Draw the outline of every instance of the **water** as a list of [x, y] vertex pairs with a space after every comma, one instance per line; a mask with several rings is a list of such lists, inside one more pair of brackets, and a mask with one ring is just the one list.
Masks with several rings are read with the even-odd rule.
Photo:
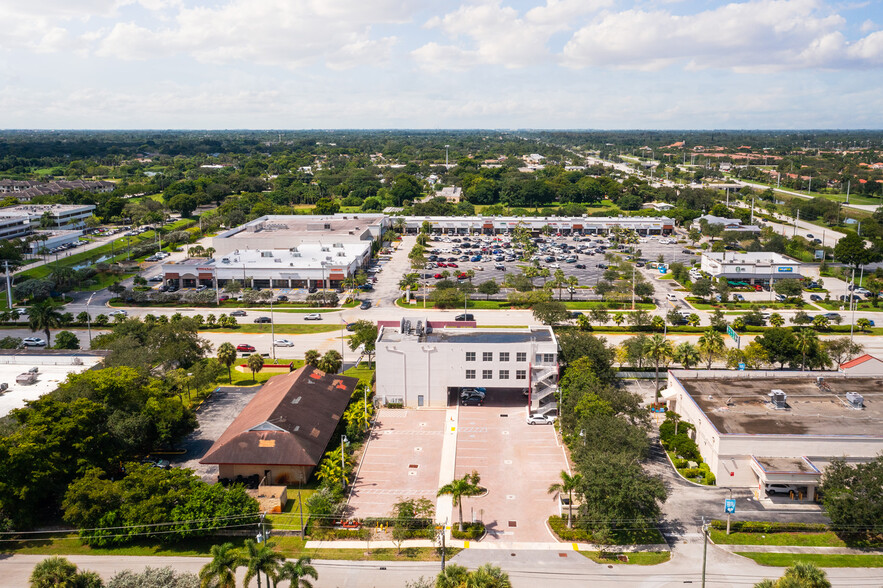
[[75, 270], [78, 270], [90, 267], [90, 266], [112, 259], [113, 256], [106, 254], [97, 258], [74, 265], [69, 267]]

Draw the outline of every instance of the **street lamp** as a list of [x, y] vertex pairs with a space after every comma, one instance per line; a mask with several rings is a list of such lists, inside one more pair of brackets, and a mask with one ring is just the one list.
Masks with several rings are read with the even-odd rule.
[[346, 444], [348, 440], [347, 436], [344, 433], [341, 437], [341, 454], [342, 476], [342, 487], [345, 491], [346, 487], [346, 475], [345, 462]]
[[272, 355], [274, 363], [276, 362], [275, 343], [274, 317], [273, 310], [273, 300], [271, 296], [270, 300], [271, 324], [271, 339]]
[[91, 302], [92, 298], [96, 292], [93, 292], [88, 299], [86, 304], [87, 324], [90, 347], [91, 348], [92, 337], [91, 330], [91, 315], [89, 312], [89, 306]]

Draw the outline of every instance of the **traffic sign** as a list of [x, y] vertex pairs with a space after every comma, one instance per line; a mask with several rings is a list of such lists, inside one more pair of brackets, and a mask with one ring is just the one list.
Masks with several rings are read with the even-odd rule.
[[736, 344], [738, 349], [740, 345], [740, 337], [731, 326], [727, 325], [727, 333], [733, 340]]
[[730, 514], [734, 514], [736, 509], [736, 499], [725, 499], [725, 513]]
[[746, 366], [744, 362], [740, 362], [738, 365], [738, 370], [740, 371], [744, 371]]

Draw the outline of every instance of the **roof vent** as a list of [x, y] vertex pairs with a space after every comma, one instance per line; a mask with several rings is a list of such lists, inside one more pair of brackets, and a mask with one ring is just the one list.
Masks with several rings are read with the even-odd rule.
[[853, 392], [846, 392], [846, 398], [852, 408], [860, 410], [864, 408], [863, 403], [863, 396], [857, 393]]
[[776, 409], [780, 410], [788, 408], [787, 403], [787, 396], [782, 390], [778, 389], [773, 389], [769, 394], [771, 405]]
[[301, 401], [302, 397], [303, 396], [299, 396], [297, 397], [292, 399], [291, 402], [293, 404], [297, 404]]

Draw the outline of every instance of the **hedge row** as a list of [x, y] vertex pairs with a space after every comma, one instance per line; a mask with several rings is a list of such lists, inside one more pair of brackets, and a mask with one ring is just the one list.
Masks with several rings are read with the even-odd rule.
[[[778, 522], [754, 521], [731, 521], [730, 526], [731, 532], [756, 533], [797, 532], [826, 532], [830, 530], [829, 525], [818, 523], [811, 523], [789, 522], [782, 523]], [[713, 529], [720, 530], [726, 530], [727, 526], [727, 522], [722, 520], [714, 520], [709, 524]]]
[[462, 532], [460, 532], [458, 524], [452, 525], [452, 537], [461, 540], [475, 540], [483, 536], [485, 529], [483, 523], [479, 522], [465, 523]]

